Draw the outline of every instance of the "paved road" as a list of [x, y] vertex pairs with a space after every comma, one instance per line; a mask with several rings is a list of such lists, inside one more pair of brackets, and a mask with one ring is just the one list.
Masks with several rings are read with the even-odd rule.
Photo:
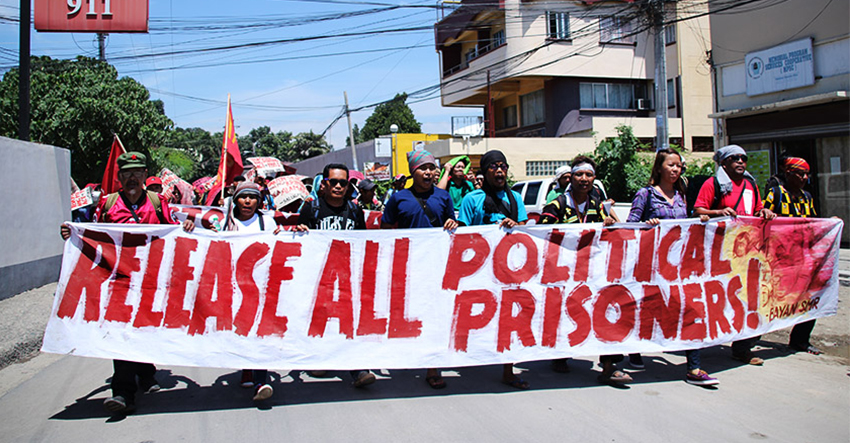
[[[685, 358], [680, 354], [649, 354], [645, 371], [632, 372], [637, 382], [625, 390], [596, 384], [597, 370], [591, 357], [572, 360], [572, 374], [554, 374], [543, 361], [520, 364], [533, 388], [520, 393], [498, 383], [499, 367], [460, 368], [448, 377], [449, 387], [442, 391], [431, 391], [422, 379], [423, 371], [392, 371], [364, 391], [350, 387], [348, 378], [314, 379], [299, 371], [274, 373], [275, 396], [266, 404], [254, 405], [247, 390], [238, 387], [238, 373], [234, 370], [163, 367], [158, 374], [164, 391], [139, 397], [139, 413], [122, 419], [110, 418], [101, 406], [107, 395], [111, 364], [105, 360], [42, 354], [0, 370], [0, 442], [65, 442], [96, 441], [133, 442], [394, 441], [428, 442], [447, 441], [718, 442], [850, 442], [850, 377], [844, 351], [827, 355], [787, 354], [776, 333], [763, 340], [756, 353], [767, 360], [764, 367], [747, 367], [728, 358], [729, 347], [717, 347], [704, 351], [703, 367], [722, 381], [718, 389], [703, 389], [682, 382]], [[843, 287], [839, 315], [820, 320], [814, 332], [844, 330], [843, 337], [850, 335], [846, 312], [850, 288]]]

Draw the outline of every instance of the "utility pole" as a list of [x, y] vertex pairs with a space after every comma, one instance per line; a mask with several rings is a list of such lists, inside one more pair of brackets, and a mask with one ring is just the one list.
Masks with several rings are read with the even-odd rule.
[[19, 59], [19, 122], [18, 139], [25, 141], [29, 141], [30, 137], [30, 33], [30, 23], [31, 7], [30, 0], [21, 0], [20, 5], [20, 15], [19, 20], [20, 24]]
[[352, 127], [348, 97], [347, 96], [347, 91], [344, 91], [345, 105], [345, 111], [347, 118], [351, 151], [352, 152], [353, 166], [352, 170], [359, 171], [356, 150], [356, 143], [353, 132]]
[[669, 149], [669, 136], [667, 94], [666, 43], [666, 39], [664, 27], [665, 11], [665, 4], [666, 0], [648, 0], [649, 5], [649, 14], [655, 36], [655, 86], [656, 130], [656, 150]]
[[105, 33], [97, 33], [98, 49], [98, 57], [100, 61], [104, 62], [106, 61], [105, 46], [105, 42], [107, 34]]

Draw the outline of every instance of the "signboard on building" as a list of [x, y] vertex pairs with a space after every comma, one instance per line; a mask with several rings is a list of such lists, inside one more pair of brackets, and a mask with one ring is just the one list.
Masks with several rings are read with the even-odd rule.
[[364, 176], [369, 179], [374, 181], [389, 180], [391, 177], [389, 163], [371, 162], [365, 162], [363, 172]]
[[748, 158], [747, 167], [747, 171], [751, 173], [755, 179], [760, 189], [763, 189], [771, 175], [771, 164], [770, 151], [766, 150], [759, 150], [757, 151], [747, 151]]
[[787, 43], [768, 49], [747, 54], [745, 58], [746, 72], [746, 94], [751, 96], [797, 88], [814, 84], [814, 67], [812, 41], [809, 37], [802, 40]]
[[128, 32], [148, 32], [149, 0], [34, 0], [34, 26], [37, 31], [64, 32], [92, 32], [105, 33]]

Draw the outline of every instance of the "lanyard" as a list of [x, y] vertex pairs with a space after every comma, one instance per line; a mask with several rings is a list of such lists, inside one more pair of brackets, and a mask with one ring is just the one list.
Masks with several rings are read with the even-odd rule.
[[586, 201], [586, 210], [583, 216], [581, 212], [578, 207], [579, 206], [576, 200], [570, 191], [570, 197], [573, 203], [573, 208], [575, 212], [581, 223], [586, 223], [587, 215], [589, 211], [590, 194], [586, 196], [587, 200]]

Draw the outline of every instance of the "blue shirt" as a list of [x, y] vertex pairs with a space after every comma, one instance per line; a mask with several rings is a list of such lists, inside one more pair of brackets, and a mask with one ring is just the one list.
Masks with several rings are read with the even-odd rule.
[[[486, 195], [483, 190], [479, 189], [468, 194], [463, 198], [459, 212], [458, 221], [468, 226], [483, 225], [485, 217], [484, 206]], [[521, 196], [516, 192], [511, 189], [517, 206], [517, 220], [513, 220], [518, 223], [524, 222], [528, 219], [525, 207]], [[510, 202], [504, 189], [496, 194], [502, 201], [506, 208], [510, 208]], [[490, 215], [491, 223], [496, 224], [506, 217], [502, 214], [498, 212]]]
[[416, 228], [433, 227], [427, 215], [418, 201], [417, 197], [421, 198], [425, 204], [433, 213], [441, 228], [447, 219], [455, 219], [451, 197], [447, 191], [432, 186], [432, 190], [422, 194], [415, 193], [409, 188], [393, 193], [386, 205], [382, 217], [382, 223], [397, 224], [399, 228]]

